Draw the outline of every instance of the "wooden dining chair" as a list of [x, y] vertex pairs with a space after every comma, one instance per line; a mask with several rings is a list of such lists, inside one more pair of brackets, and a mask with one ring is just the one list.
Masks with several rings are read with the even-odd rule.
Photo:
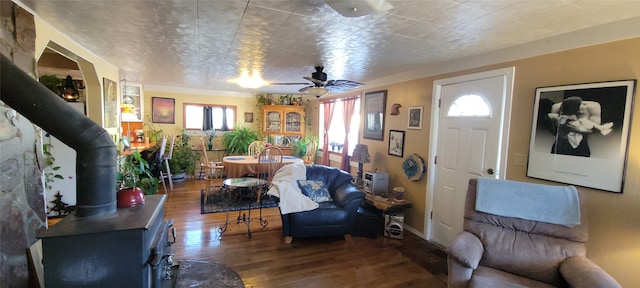
[[270, 187], [273, 177], [277, 170], [281, 168], [283, 164], [283, 153], [281, 149], [275, 146], [268, 146], [262, 150], [258, 156], [257, 171], [257, 178], [265, 179], [268, 182], [264, 186], [257, 190], [257, 200], [260, 205], [262, 201], [262, 197], [266, 196], [266, 193]]
[[270, 184], [274, 174], [282, 166], [283, 158], [283, 153], [281, 149], [275, 146], [268, 146], [263, 149], [258, 156], [258, 162], [257, 166], [258, 178], [265, 179]]
[[205, 189], [205, 195], [218, 192], [222, 186], [225, 177], [224, 172], [224, 167], [221, 162], [210, 162], [208, 159], [207, 151], [204, 145], [204, 140], [202, 137], [201, 140], [203, 157], [201, 158], [205, 161], [201, 161], [201, 167], [205, 172], [205, 176], [204, 178], [206, 182]]
[[266, 143], [263, 141], [258, 141], [260, 140], [256, 141], [251, 142], [248, 147], [247, 154], [249, 156], [256, 156], [266, 147]]

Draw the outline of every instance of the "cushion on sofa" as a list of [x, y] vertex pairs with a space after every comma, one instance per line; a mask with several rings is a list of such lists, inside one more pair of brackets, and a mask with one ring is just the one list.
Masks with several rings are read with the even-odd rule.
[[312, 200], [317, 203], [332, 201], [332, 199], [328, 190], [323, 180], [297, 180], [299, 186], [303, 194], [308, 197]]

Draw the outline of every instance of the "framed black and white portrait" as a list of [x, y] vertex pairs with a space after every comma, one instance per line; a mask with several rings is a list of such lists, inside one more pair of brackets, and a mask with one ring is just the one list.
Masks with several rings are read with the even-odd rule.
[[617, 81], [536, 88], [535, 100], [527, 170], [527, 177], [543, 179], [613, 192], [622, 193], [622, 189], [631, 119], [631, 112], [634, 94], [635, 80]]
[[417, 129], [417, 130], [421, 129], [423, 111], [423, 107], [421, 106], [416, 106], [412, 107], [409, 107], [408, 112], [408, 129]]
[[405, 133], [404, 131], [394, 130], [390, 130], [389, 139], [389, 149], [388, 154], [394, 156], [403, 157], [404, 143], [404, 137]]

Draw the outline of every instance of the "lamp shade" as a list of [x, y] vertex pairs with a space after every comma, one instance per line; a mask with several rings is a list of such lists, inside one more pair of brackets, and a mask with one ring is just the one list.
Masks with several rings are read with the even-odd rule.
[[352, 161], [359, 163], [370, 163], [370, 156], [369, 154], [367, 145], [363, 144], [356, 144], [351, 160]]

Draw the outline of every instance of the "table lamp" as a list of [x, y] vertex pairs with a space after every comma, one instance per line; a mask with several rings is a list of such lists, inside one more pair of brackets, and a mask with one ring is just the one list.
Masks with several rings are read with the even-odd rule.
[[367, 145], [361, 144], [356, 144], [351, 160], [352, 161], [358, 162], [358, 169], [356, 183], [357, 186], [361, 187], [363, 183], [362, 176], [363, 178], [363, 163], [370, 163], [370, 156], [369, 154]]

